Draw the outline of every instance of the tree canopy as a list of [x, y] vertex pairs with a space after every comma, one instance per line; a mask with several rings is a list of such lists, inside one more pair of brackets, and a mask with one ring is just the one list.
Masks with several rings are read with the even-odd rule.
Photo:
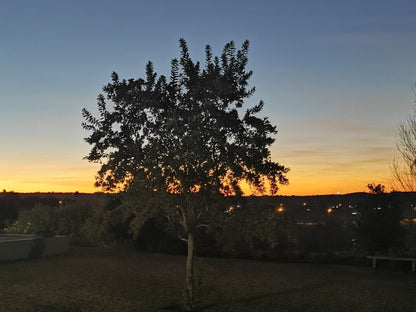
[[[181, 55], [180, 61], [174, 58], [171, 62], [171, 73], [169, 83], [164, 75], [158, 77], [150, 61], [146, 66], [146, 79], [138, 79], [120, 80], [116, 72], [112, 73], [112, 81], [102, 89], [106, 95], [99, 95], [98, 100], [99, 118], [94, 117], [88, 110], [83, 109], [83, 128], [93, 133], [85, 140], [93, 146], [86, 159], [102, 164], [96, 184], [107, 190], [114, 190], [117, 186], [128, 187], [133, 178], [141, 177], [152, 183], [152, 188], [165, 191], [168, 189], [177, 193], [194, 192], [196, 187], [201, 190], [211, 189], [220, 190], [226, 194], [241, 194], [238, 182], [245, 180], [263, 192], [265, 177], [271, 184], [271, 194], [276, 192], [278, 183], [286, 183], [286, 168], [271, 160], [269, 148], [274, 141], [273, 135], [278, 132], [268, 119], [255, 116], [263, 109], [263, 101], [241, 113], [243, 101], [254, 93], [254, 88], [246, 88], [252, 72], [245, 69], [247, 63], [248, 41], [244, 42], [241, 50], [236, 51], [234, 43], [230, 42], [226, 45], [220, 58], [213, 58], [210, 46], [206, 46], [205, 68], [201, 70], [201, 65], [191, 60], [186, 42], [180, 39]], [[107, 107], [107, 102], [113, 103], [111, 108]]]
[[170, 77], [156, 74], [152, 62], [147, 62], [145, 78], [123, 80], [113, 71], [112, 81], [103, 88], [104, 95], [98, 95], [98, 113], [97, 117], [84, 108], [82, 112], [84, 120], [82, 127], [91, 133], [85, 140], [92, 145], [87, 160], [102, 164], [97, 176], [96, 185], [108, 191], [122, 190], [132, 194], [131, 206], [136, 207], [132, 224], [139, 226], [143, 223], [143, 216], [148, 216], [160, 208], [188, 237], [188, 246], [197, 227], [206, 220], [226, 197], [242, 195], [241, 182], [246, 182], [258, 192], [276, 194], [279, 184], [286, 184], [288, 169], [271, 158], [270, 147], [274, 142], [277, 131], [268, 118], [259, 116], [265, 104], [261, 101], [252, 107], [243, 109], [246, 100], [254, 94], [255, 89], [247, 85], [252, 72], [246, 70], [249, 42], [245, 41], [238, 50], [233, 41], [225, 45], [221, 55], [213, 57], [211, 47], [207, 45], [205, 49], [205, 65], [192, 61], [185, 40], [180, 39], [180, 59], [172, 59]]
[[358, 203], [357, 208], [359, 215], [354, 227], [358, 242], [358, 247], [364, 251], [372, 253], [377, 252], [388, 253], [390, 249], [403, 246], [403, 230], [400, 223], [402, 217], [403, 207], [399, 200], [397, 193], [386, 193], [384, 185], [378, 184], [379, 185], [369, 184], [368, 189], [370, 194], [368, 198], [362, 202]]

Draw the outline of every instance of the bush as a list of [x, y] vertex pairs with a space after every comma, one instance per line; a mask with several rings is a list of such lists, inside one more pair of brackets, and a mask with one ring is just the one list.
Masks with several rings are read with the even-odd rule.
[[164, 252], [172, 254], [179, 254], [186, 255], [187, 247], [186, 243], [180, 240], [176, 234], [170, 229], [168, 222], [165, 217], [161, 216], [156, 216], [146, 221], [141, 228], [138, 236], [136, 240], [136, 244], [139, 249], [152, 252]]
[[357, 208], [359, 216], [356, 222], [355, 232], [357, 239], [359, 248], [368, 253], [380, 253], [385, 254], [394, 249], [399, 249], [403, 247], [404, 243], [404, 232], [401, 226], [400, 221], [402, 217], [402, 211], [401, 206], [394, 193], [380, 193], [370, 194], [367, 200], [358, 204]]
[[415, 224], [411, 224], [408, 228], [404, 240], [407, 253], [406, 256], [415, 257], [416, 257], [416, 228]]
[[276, 257], [276, 253], [281, 253], [287, 250], [292, 244], [291, 240], [293, 229], [292, 222], [283, 214], [276, 212], [274, 208], [261, 208], [253, 206], [236, 207], [225, 217], [225, 221], [220, 230], [216, 231], [217, 233], [216, 238], [222, 254], [231, 257], [265, 258]]
[[57, 215], [56, 208], [49, 206], [44, 206], [38, 203], [35, 207], [29, 210], [24, 210], [19, 213], [18, 219], [5, 229], [5, 232], [11, 234], [33, 234], [47, 236], [52, 236], [58, 234], [65, 234], [63, 233], [59, 233], [58, 228]]
[[17, 219], [18, 215], [19, 198], [18, 194], [12, 193], [8, 193], [4, 192], [0, 194], [0, 230], [1, 230], [6, 227]]
[[297, 230], [298, 244], [298, 249], [303, 252], [310, 253], [323, 253], [352, 250], [352, 233], [349, 225], [335, 220], [334, 221], [330, 221], [325, 224], [311, 225], [306, 225], [298, 226]]
[[57, 206], [52, 206], [40, 204], [36, 204], [32, 209], [25, 209], [20, 211], [17, 219], [5, 229], [5, 233], [16, 234], [33, 234], [45, 236], [64, 235], [70, 235], [71, 243], [81, 245], [95, 245], [110, 246], [115, 244], [117, 240], [123, 236], [120, 232], [119, 226], [119, 221], [109, 208], [107, 201], [97, 201], [77, 201], [71, 202]]

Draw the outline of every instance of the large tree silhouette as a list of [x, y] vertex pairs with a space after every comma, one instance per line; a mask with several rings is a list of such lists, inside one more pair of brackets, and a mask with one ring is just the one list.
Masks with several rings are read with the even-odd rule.
[[213, 57], [210, 46], [206, 46], [204, 66], [191, 60], [186, 42], [180, 39], [180, 59], [172, 59], [170, 78], [155, 73], [152, 62], [146, 64], [146, 78], [120, 80], [116, 73], [112, 73], [112, 82], [103, 88], [104, 95], [98, 96], [98, 117], [83, 108], [83, 128], [91, 133], [85, 140], [92, 145], [87, 160], [102, 164], [97, 176], [96, 185], [108, 191], [123, 190], [126, 195], [122, 208], [130, 215], [132, 229], [137, 233], [144, 221], [154, 215], [163, 213], [175, 227], [188, 246], [186, 266], [186, 295], [188, 310], [196, 309], [195, 283], [193, 272], [195, 253], [195, 235], [197, 228], [221, 217], [228, 207], [230, 198], [241, 195], [241, 181], [245, 182], [259, 193], [276, 193], [279, 184], [288, 183], [285, 174], [289, 170], [271, 159], [270, 149], [277, 131], [267, 118], [258, 116], [264, 106], [262, 102], [243, 111], [243, 102], [254, 93], [254, 88], [248, 88], [248, 81], [253, 72], [246, 70], [249, 42], [245, 41], [238, 51], [232, 41], [225, 45], [220, 57]]

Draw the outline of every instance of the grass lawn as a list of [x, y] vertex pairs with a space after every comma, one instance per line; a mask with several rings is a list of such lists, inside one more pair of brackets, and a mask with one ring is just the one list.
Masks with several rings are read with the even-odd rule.
[[[95, 248], [72, 248], [69, 254], [57, 257], [0, 263], [0, 311], [72, 311], [178, 311], [182, 300], [185, 257]], [[197, 274], [201, 275], [202, 311], [315, 311], [319, 312], [332, 311], [378, 312], [383, 311], [416, 311], [416, 275], [409, 272], [397, 270], [373, 270], [369, 267], [264, 262], [230, 259], [199, 258], [199, 267]]]

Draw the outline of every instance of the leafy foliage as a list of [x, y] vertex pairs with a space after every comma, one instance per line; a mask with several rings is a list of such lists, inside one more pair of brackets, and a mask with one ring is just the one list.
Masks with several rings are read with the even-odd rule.
[[51, 206], [45, 206], [38, 204], [33, 209], [25, 210], [21, 211], [16, 221], [11, 224], [6, 230], [6, 233], [27, 234], [34, 234], [47, 236], [51, 236], [57, 234], [63, 234], [58, 232], [58, 226], [56, 220], [56, 209]]
[[[271, 160], [269, 147], [274, 141], [276, 130], [266, 117], [262, 118], [257, 116], [264, 106], [263, 102], [241, 112], [244, 100], [254, 94], [254, 88], [247, 88], [252, 71], [246, 71], [249, 42], [245, 41], [238, 52], [233, 42], [226, 44], [220, 57], [213, 58], [210, 46], [206, 47], [205, 67], [201, 69], [200, 63], [191, 61], [186, 42], [180, 39], [181, 58], [171, 60], [171, 74], [168, 82], [165, 76], [157, 76], [150, 61], [146, 66], [146, 78], [120, 80], [116, 73], [112, 73], [112, 82], [103, 88], [105, 95], [99, 95], [98, 100], [99, 117], [95, 117], [87, 110], [83, 108], [83, 127], [92, 133], [85, 140], [93, 146], [86, 159], [102, 164], [96, 183], [106, 190], [130, 190], [134, 193], [141, 192], [140, 196], [135, 194], [134, 203], [140, 203], [141, 211], [163, 207], [175, 213], [181, 220], [185, 215], [187, 231], [198, 225], [198, 219], [212, 209], [224, 195], [241, 195], [240, 181], [246, 181], [262, 193], [266, 191], [266, 180], [270, 185], [270, 192], [275, 194], [279, 183], [288, 183], [284, 175], [288, 169]], [[144, 221], [134, 220], [133, 224], [141, 225]], [[107, 102], [113, 103], [110, 108]], [[145, 217], [151, 217], [153, 212]]]
[[364, 250], [371, 253], [377, 252], [386, 253], [393, 248], [401, 247], [403, 244], [402, 235], [403, 237], [403, 230], [401, 227], [400, 222], [402, 215], [402, 208], [394, 193], [385, 193], [382, 185], [369, 185], [370, 194], [368, 199], [362, 203], [358, 204], [357, 209], [359, 213], [355, 228], [357, 236], [359, 247]]
[[264, 207], [254, 207], [247, 205], [233, 205], [229, 211], [225, 220], [224, 225], [218, 232], [217, 239], [221, 246], [222, 252], [226, 255], [242, 257], [260, 258], [269, 253], [276, 247], [286, 243], [287, 237], [283, 232], [287, 227], [288, 223], [285, 219], [285, 216], [277, 213], [274, 208]]
[[271, 194], [275, 194], [279, 184], [287, 183], [285, 173], [289, 170], [271, 159], [270, 149], [277, 131], [267, 118], [258, 116], [264, 105], [263, 101], [243, 111], [244, 101], [253, 95], [255, 88], [248, 88], [248, 81], [253, 72], [246, 70], [249, 44], [246, 40], [238, 51], [233, 41], [225, 45], [220, 57], [213, 57], [210, 46], [205, 48], [205, 66], [191, 60], [185, 40], [180, 39], [180, 59], [172, 59], [170, 78], [156, 75], [152, 62], [146, 64], [146, 78], [120, 80], [116, 73], [112, 73], [112, 81], [103, 88], [104, 95], [98, 95], [98, 117], [93, 116], [88, 110], [83, 109], [83, 128], [91, 133], [86, 140], [92, 147], [87, 160], [102, 163], [95, 184], [108, 191], [126, 190], [122, 208], [126, 218], [131, 219], [132, 230], [136, 235], [146, 220], [162, 213], [188, 242], [188, 261], [192, 262], [194, 235], [198, 227], [210, 220], [216, 222], [219, 215], [223, 214], [229, 204], [228, 195], [240, 196], [242, 192], [240, 184], [244, 180], [260, 193], [265, 193], [268, 188]]
[[121, 223], [120, 219], [114, 217], [112, 209], [108, 209], [108, 203], [99, 201], [95, 201], [90, 203], [84, 202], [74, 202], [57, 206], [52, 206], [40, 204], [36, 204], [33, 208], [20, 210], [17, 219], [6, 228], [5, 232], [11, 234], [33, 234], [46, 236], [63, 235], [70, 235], [71, 243], [81, 245], [100, 245], [104, 246], [113, 245], [119, 239], [123, 239], [127, 229], [117, 230]]
[[7, 226], [16, 219], [18, 215], [18, 211], [19, 199], [18, 195], [14, 193], [7, 193], [4, 191], [0, 196], [0, 230]]

